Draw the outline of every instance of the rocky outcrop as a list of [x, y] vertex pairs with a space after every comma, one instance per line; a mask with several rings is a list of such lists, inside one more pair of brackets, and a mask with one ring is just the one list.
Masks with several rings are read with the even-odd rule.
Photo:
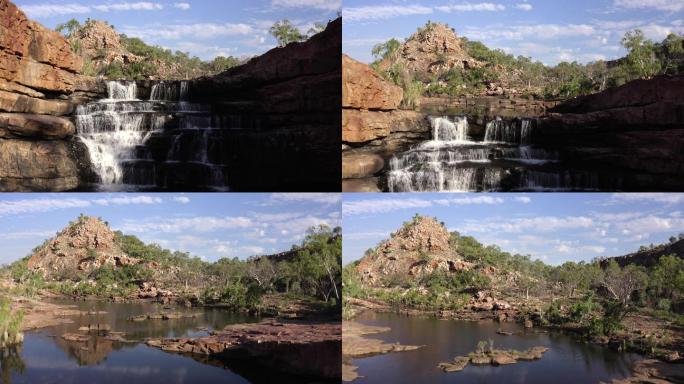
[[0, 191], [60, 191], [77, 189], [79, 182], [79, 176], [88, 167], [81, 155], [84, 149], [81, 143], [73, 139], [74, 129], [69, 119], [56, 117], [72, 114], [75, 101], [69, 98], [74, 92], [93, 91], [93, 82], [83, 81], [79, 73], [83, 64], [82, 59], [73, 53], [69, 44], [60, 34], [30, 20], [12, 3], [7, 0], [0, 0], [0, 113], [0, 143]]
[[139, 259], [128, 257], [121, 249], [116, 241], [116, 236], [106, 223], [97, 218], [85, 216], [81, 216], [53, 238], [49, 240], [28, 259], [28, 267], [32, 270], [41, 272], [47, 278], [61, 278], [79, 273], [89, 273], [96, 269], [106, 265], [117, 267], [139, 263]]
[[614, 189], [631, 191], [667, 190], [678, 191], [684, 189], [684, 100], [684, 75], [672, 76], [660, 76], [647, 80], [638, 80], [595, 94], [570, 100], [550, 110], [550, 114], [539, 121], [535, 142], [546, 146], [559, 148], [562, 158], [573, 167], [606, 170], [620, 178], [620, 184]]
[[257, 190], [340, 191], [340, 156], [341, 52], [341, 18], [329, 23], [326, 29], [305, 42], [298, 42], [274, 49], [239, 66], [213, 77], [199, 79], [191, 83], [188, 96], [190, 101], [210, 104], [213, 112], [225, 115], [227, 119], [239, 115], [256, 122], [250, 127], [244, 127], [240, 144], [230, 147], [231, 156], [236, 160], [230, 165], [234, 189], [253, 191]]
[[475, 365], [486, 365], [490, 364], [496, 366], [514, 364], [520, 361], [532, 361], [541, 359], [544, 353], [548, 351], [549, 347], [537, 346], [523, 351], [509, 350], [502, 350], [494, 349], [486, 352], [482, 351], [473, 352], [466, 356], [456, 356], [452, 362], [443, 362], [438, 364], [438, 368], [442, 369], [445, 372], [455, 372], [462, 371], [469, 363]]
[[386, 81], [367, 65], [343, 55], [342, 60], [342, 141], [343, 145], [342, 164], [343, 191], [371, 191], [378, 190], [377, 181], [373, 176], [383, 170], [387, 161], [394, 152], [405, 149], [411, 144], [429, 136], [429, 125], [425, 116], [418, 112], [398, 109], [404, 93], [401, 88]]
[[308, 324], [264, 322], [253, 324], [238, 324], [226, 326], [222, 331], [215, 331], [209, 336], [196, 338], [164, 339], [149, 339], [147, 344], [167, 352], [185, 353], [212, 356], [225, 360], [249, 359], [250, 363], [258, 364], [269, 369], [308, 378], [327, 380], [338, 380], [341, 375], [340, 359], [342, 344], [342, 331], [339, 323], [324, 323]]
[[380, 69], [386, 69], [396, 64], [405, 69], [416, 77], [426, 79], [430, 76], [441, 75], [453, 69], [472, 69], [484, 66], [484, 64], [470, 56], [463, 45], [462, 39], [457, 36], [455, 30], [444, 24], [436, 23], [429, 23], [411, 36], [399, 47], [396, 56], [383, 59], [379, 64]]
[[684, 259], [684, 239], [681, 239], [672, 243], [664, 244], [658, 246], [654, 248], [644, 250], [632, 253], [622, 256], [607, 258], [601, 261], [601, 266], [606, 266], [609, 261], [613, 260], [623, 267], [630, 264], [640, 265], [650, 267], [656, 264], [662, 256], [674, 255]]
[[463, 260], [451, 247], [449, 241], [450, 235], [447, 229], [433, 218], [421, 216], [416, 216], [409, 222], [404, 223], [401, 229], [391, 234], [389, 239], [384, 241], [371, 252], [365, 255], [359, 262], [357, 269], [364, 284], [371, 286], [384, 286], [388, 280], [410, 280], [419, 279], [432, 273], [437, 270], [452, 271], [471, 269], [473, 265]]

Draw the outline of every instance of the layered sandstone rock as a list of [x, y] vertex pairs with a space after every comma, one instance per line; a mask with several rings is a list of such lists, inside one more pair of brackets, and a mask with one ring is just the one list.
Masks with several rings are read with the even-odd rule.
[[421, 216], [416, 216], [372, 251], [361, 259], [357, 267], [363, 283], [372, 286], [383, 286], [388, 280], [397, 279], [409, 280], [414, 279], [419, 279], [438, 270], [448, 271], [467, 270], [474, 266], [470, 263], [466, 262], [451, 248], [449, 243], [450, 235], [447, 229], [433, 218]]
[[540, 144], [559, 148], [564, 159], [576, 166], [597, 169], [609, 168], [623, 179], [620, 189], [629, 190], [681, 190], [684, 186], [684, 75], [672, 76], [660, 76], [647, 80], [638, 80], [595, 94], [570, 100], [550, 110], [550, 114], [540, 119], [535, 139]]
[[97, 218], [85, 216], [81, 216], [62, 231], [55, 237], [51, 239], [29, 258], [28, 267], [33, 270], [41, 272], [47, 278], [57, 278], [83, 272], [87, 273], [106, 265], [117, 267], [139, 263], [138, 259], [127, 256], [121, 249], [116, 241], [116, 236], [106, 223]]
[[84, 152], [83, 145], [72, 138], [74, 134], [74, 125], [66, 118], [56, 117], [72, 114], [75, 104], [69, 97], [75, 91], [93, 91], [92, 81], [82, 81], [79, 73], [84, 61], [72, 52], [70, 45], [60, 34], [30, 20], [12, 3], [7, 0], [0, 0], [0, 113], [0, 130], [0, 191], [57, 191], [72, 190], [78, 187], [81, 173], [87, 168], [86, 160], [80, 157]]
[[329, 23], [325, 30], [304, 42], [291, 43], [284, 47], [275, 48], [243, 65], [232, 68], [217, 76], [197, 79], [190, 84], [188, 97], [191, 101], [210, 104], [216, 114], [254, 116], [255, 123], [253, 129], [244, 129], [241, 145], [231, 148], [231, 156], [239, 160], [231, 170], [231, 179], [239, 190], [340, 190], [340, 134], [341, 118], [339, 110], [341, 102], [341, 18]]
[[316, 323], [308, 324], [263, 322], [255, 324], [238, 324], [226, 326], [223, 330], [214, 332], [209, 336], [196, 338], [164, 339], [151, 339], [146, 344], [169, 352], [173, 352], [215, 356], [226, 360], [245, 358], [249, 358], [251, 363], [262, 365], [269, 369], [310, 378], [326, 380], [339, 380], [341, 373], [340, 357], [342, 346], [342, 332], [340, 323]]
[[342, 141], [345, 149], [342, 154], [343, 184], [344, 191], [378, 190], [377, 179], [372, 176], [382, 171], [392, 153], [405, 149], [412, 143], [426, 138], [430, 129], [425, 116], [418, 112], [398, 109], [404, 94], [401, 88], [386, 81], [367, 65], [343, 55], [342, 62]]

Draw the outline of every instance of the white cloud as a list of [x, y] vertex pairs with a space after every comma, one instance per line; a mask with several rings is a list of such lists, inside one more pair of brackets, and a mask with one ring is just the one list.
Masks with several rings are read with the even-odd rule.
[[551, 232], [563, 229], [591, 228], [596, 224], [591, 218], [584, 216], [569, 216], [565, 217], [548, 216], [544, 217], [524, 218], [518, 218], [506, 220], [491, 220], [484, 222], [480, 221], [467, 223], [462, 230], [465, 232], [486, 232], [499, 231], [509, 233], [516, 233], [528, 231], [547, 232]]
[[126, 26], [121, 30], [127, 35], [144, 39], [179, 39], [189, 37], [204, 39], [209, 38], [231, 36], [250, 35], [255, 32], [254, 28], [248, 24], [238, 23], [237, 24], [231, 23], [218, 24], [214, 23], [199, 23], [195, 24], [153, 24], [139, 27], [137, 26]]
[[332, 11], [340, 10], [342, 6], [342, 0], [272, 0], [271, 4], [275, 7], [292, 8], [311, 8]]
[[254, 255], [262, 255], [266, 251], [265, 248], [257, 246], [242, 246], [241, 248], [240, 246], [240, 251]]
[[183, 10], [187, 10], [191, 8], [191, 6], [189, 3], [181, 2], [179, 3], [174, 3], [174, 7]]
[[501, 11], [505, 10], [505, 6], [498, 4], [490, 3], [466, 3], [441, 6], [436, 7], [437, 10], [448, 13], [453, 12], [458, 12], [481, 11]]
[[515, 5], [515, 8], [525, 11], [531, 11], [533, 8], [534, 7], [530, 4], [526, 3], [519, 3]]
[[128, 220], [123, 224], [122, 229], [125, 232], [145, 233], [150, 232], [175, 233], [186, 232], [209, 232], [214, 231], [249, 227], [253, 225], [253, 221], [249, 218], [240, 216], [236, 217], [223, 217], [206, 216], [202, 217], [162, 219], [158, 218], [141, 221]]
[[614, 5], [617, 7], [631, 9], [648, 9], [650, 8], [655, 10], [676, 12], [681, 11], [684, 7], [684, 0], [614, 0]]
[[518, 196], [514, 198], [514, 200], [522, 203], [527, 204], [531, 202], [531, 198], [527, 196]]
[[460, 205], [483, 204], [500, 204], [504, 202], [504, 198], [482, 195], [480, 196], [468, 196], [430, 200], [415, 198], [402, 199], [394, 198], [384, 198], [343, 202], [343, 215], [353, 215], [369, 213], [380, 213], [406, 209], [427, 208], [436, 204], [441, 206]]
[[337, 193], [275, 193], [271, 195], [271, 199], [275, 202], [281, 203], [302, 202], [308, 202], [324, 204], [338, 204], [341, 200], [341, 194]]
[[54, 235], [56, 231], [22, 231], [18, 232], [0, 232], [0, 240], [10, 240], [33, 239], [37, 239], [46, 238], [50, 237]]
[[190, 202], [190, 198], [189, 198], [186, 196], [177, 196], [172, 199], [175, 201], [184, 204], [186, 204]]
[[45, 212], [63, 209], [76, 208], [82, 208], [91, 206], [91, 202], [83, 199], [69, 198], [65, 199], [30, 199], [10, 201], [0, 201], [0, 216], [5, 216], [21, 214]]
[[387, 5], [383, 6], [375, 6], [347, 7], [343, 8], [343, 20], [347, 22], [352, 21], [375, 20], [382, 20], [401, 16], [430, 14], [433, 12], [432, 8], [419, 5]]
[[512, 40], [520, 40], [531, 37], [542, 39], [551, 39], [563, 37], [588, 36], [593, 36], [596, 32], [595, 26], [587, 24], [540, 24], [538, 25], [512, 25], [497, 27], [488, 27], [466, 28], [465, 33], [469, 38], [484, 40], [493, 40], [497, 39]]
[[616, 193], [611, 196], [611, 202], [623, 203], [642, 202], [653, 202], [667, 204], [667, 205], [674, 204], [684, 203], [684, 193]]
[[130, 197], [125, 195], [121, 195], [117, 197], [111, 197], [96, 199], [92, 201], [96, 204], [106, 206], [111, 205], [120, 205], [143, 204], [158, 204], [163, 202], [162, 198], [158, 197], [148, 196], [136, 196]]
[[105, 12], [114, 11], [151, 11], [164, 9], [162, 4], [150, 2], [121, 2], [117, 3], [99, 4], [90, 6], [74, 3], [68, 3], [62, 4], [50, 3], [19, 6], [29, 17], [48, 17], [72, 14], [83, 14], [95, 11]]

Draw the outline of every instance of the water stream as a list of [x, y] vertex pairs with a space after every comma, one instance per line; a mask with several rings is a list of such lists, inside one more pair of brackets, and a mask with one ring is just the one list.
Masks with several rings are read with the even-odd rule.
[[241, 120], [212, 113], [209, 106], [187, 102], [189, 85], [187, 81], [156, 82], [152, 84], [147, 101], [138, 97], [142, 93], [135, 81], [108, 81], [107, 86], [108, 98], [77, 107], [76, 114], [77, 135], [88, 149], [93, 170], [98, 179], [93, 181], [97, 190], [168, 190], [172, 189], [211, 190], [229, 190], [227, 162], [228, 155], [225, 143], [231, 131], [243, 128]]
[[[354, 320], [360, 323], [391, 328], [391, 331], [367, 336], [395, 343], [425, 346], [419, 350], [397, 353], [393, 353], [366, 358], [351, 360], [352, 364], [358, 366], [358, 374], [362, 377], [353, 383], [457, 383], [470, 384], [487, 383], [564, 384], [608, 382], [630, 376], [632, 363], [642, 358], [636, 354], [622, 353], [605, 348], [579, 342], [566, 335], [546, 332], [536, 329], [526, 330], [519, 325], [511, 323], [500, 324], [492, 321], [474, 322], [403, 316], [391, 313], [377, 313], [366, 311]], [[479, 341], [492, 339], [495, 348], [522, 350], [536, 346], [550, 347], [540, 360], [496, 367], [488, 365], [470, 365], [460, 372], [445, 373], [436, 367], [439, 362], [447, 362], [460, 355], [465, 355], [475, 350]], [[515, 334], [509, 336], [500, 335], [495, 332], [500, 328]]]
[[470, 135], [467, 117], [463, 116], [428, 117], [432, 128], [432, 139], [421, 143], [406, 151], [390, 158], [386, 184], [391, 192], [429, 191], [506, 191], [510, 190], [557, 191], [576, 190], [591, 191], [600, 189], [599, 177], [594, 173], [563, 169], [556, 151], [543, 148], [534, 144], [535, 119], [525, 118], [502, 119], [498, 117], [487, 122], [484, 135]]

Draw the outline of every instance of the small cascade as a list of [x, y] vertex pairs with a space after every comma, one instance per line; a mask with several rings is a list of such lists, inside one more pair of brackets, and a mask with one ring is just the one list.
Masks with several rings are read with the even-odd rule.
[[227, 190], [227, 165], [229, 154], [224, 146], [231, 142], [228, 138], [232, 131], [251, 127], [229, 126], [230, 122], [246, 122], [250, 120], [242, 118], [235, 120], [222, 115], [214, 115], [207, 106], [187, 102], [189, 81], [167, 81], [154, 83], [151, 88], [149, 100], [139, 100], [136, 82], [110, 81], [107, 84], [108, 98], [77, 107], [76, 115], [77, 135], [88, 149], [93, 170], [98, 177], [95, 188], [103, 190], [140, 189], [166, 190], [177, 188], [203, 190]]
[[445, 116], [446, 117], [430, 117], [430, 121], [433, 131], [433, 140], [442, 142], [447, 141], [467, 141], [468, 122], [466, 117], [462, 116], [457, 116], [452, 120]]
[[559, 169], [560, 158], [557, 152], [536, 146], [532, 141], [535, 121], [527, 118], [517, 118], [506, 120], [498, 117], [487, 122], [484, 137], [468, 136], [468, 121], [466, 117], [429, 117], [432, 129], [432, 139], [422, 142], [405, 152], [393, 156], [388, 162], [389, 166], [386, 176], [388, 189], [394, 192], [425, 191], [491, 191], [514, 190], [595, 190], [598, 182], [595, 174], [589, 173], [568, 175]]

